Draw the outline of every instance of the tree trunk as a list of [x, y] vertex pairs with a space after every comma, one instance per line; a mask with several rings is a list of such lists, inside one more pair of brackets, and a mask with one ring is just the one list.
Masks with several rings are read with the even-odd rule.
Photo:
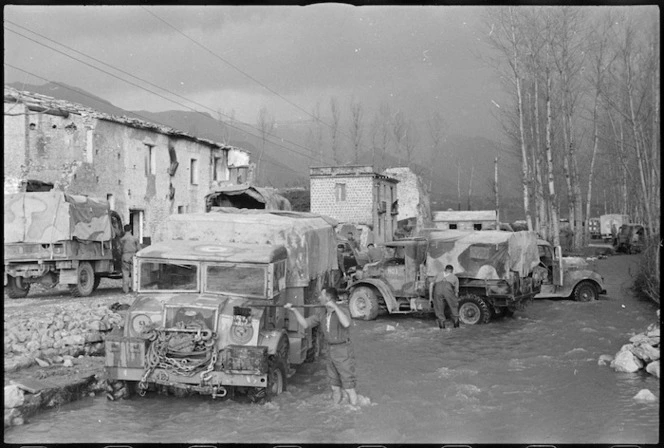
[[499, 230], [500, 216], [499, 198], [498, 189], [498, 158], [496, 157], [494, 161], [494, 193], [495, 199], [496, 221], [496, 230]]
[[513, 67], [515, 79], [517, 98], [517, 102], [519, 118], [519, 134], [521, 150], [522, 164], [523, 205], [528, 229], [532, 231], [533, 227], [529, 204], [528, 171], [528, 167], [527, 150], [525, 138], [523, 103], [521, 87], [521, 78], [518, 64], [519, 58], [516, 35], [516, 28], [513, 15], [513, 9], [510, 7], [510, 20], [512, 36], [513, 54]]
[[551, 101], [551, 80], [550, 73], [547, 72], [546, 77], [547, 84], [546, 95], [546, 107], [547, 111], [546, 132], [546, 151], [548, 178], [549, 194], [550, 211], [552, 235], [552, 244], [555, 246], [560, 246], [560, 241], [558, 215], [554, 179], [551, 136], [552, 128]]
[[598, 133], [597, 112], [598, 108], [599, 86], [596, 90], [593, 113], [593, 149], [591, 159], [588, 183], [586, 205], [586, 224], [584, 234], [584, 239], [586, 243], [590, 243], [590, 230], [589, 221], [591, 214], [592, 188], [593, 186], [594, 169], [598, 147], [598, 142], [599, 138]]
[[471, 206], [472, 186], [474, 171], [474, 165], [471, 165], [471, 171], [469, 183], [468, 198], [468, 210], [472, 210]]

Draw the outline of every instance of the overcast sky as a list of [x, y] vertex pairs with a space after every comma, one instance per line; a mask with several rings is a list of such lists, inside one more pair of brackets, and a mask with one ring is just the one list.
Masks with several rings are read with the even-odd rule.
[[[78, 6], [5, 6], [4, 62], [46, 79], [79, 87], [126, 109], [157, 111], [186, 108], [119, 80], [9, 31], [9, 29], [95, 65], [99, 64], [55, 43], [62, 44], [208, 107], [229, 114], [234, 110], [237, 119], [255, 124], [259, 108], [264, 104], [279, 122], [310, 118], [305, 113], [264, 88], [258, 81], [308, 112], [319, 101], [324, 114], [329, 113], [330, 96], [337, 97], [342, 107], [342, 119], [347, 117], [351, 97], [361, 101], [370, 114], [382, 103], [388, 103], [422, 126], [434, 111], [440, 111], [454, 132], [500, 139], [499, 128], [490, 111], [505, 98], [494, 72], [475, 56], [488, 50], [482, 41], [481, 7], [449, 6], [408, 7], [382, 6], [354, 7], [337, 3], [302, 7], [292, 6], [257, 7], [239, 6]], [[5, 81], [42, 84], [46, 81], [5, 66]], [[118, 71], [112, 73], [153, 90], [157, 90]], [[227, 62], [222, 61], [195, 43], [201, 44]], [[17, 24], [52, 40], [47, 40], [15, 25]]]

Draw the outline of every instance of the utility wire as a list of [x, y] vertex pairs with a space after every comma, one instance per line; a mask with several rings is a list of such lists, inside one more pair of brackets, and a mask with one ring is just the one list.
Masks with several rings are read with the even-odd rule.
[[[193, 108], [144, 87], [79, 59], [64, 52], [8, 28], [4, 29], [18, 35], [37, 44], [54, 51], [113, 77], [157, 96], [168, 101], [179, 105], [204, 116], [209, 119], [207, 115]], [[219, 113], [206, 106], [181, 96], [141, 78], [124, 71], [104, 62], [73, 49], [51, 39], [34, 32], [19, 25], [17, 26], [46, 39], [58, 45], [60, 45], [82, 55], [130, 76], [164, 91], [198, 105], [215, 113]], [[318, 159], [314, 156], [300, 152], [270, 140], [266, 138], [266, 141], [296, 154], [314, 160]], [[253, 134], [229, 123], [223, 124], [257, 138], [262, 139], [262, 136]], [[304, 149], [311, 152], [310, 149], [299, 144], [282, 138], [282, 141]], [[260, 132], [260, 130], [248, 124], [247, 126]], [[5, 21], [16, 26], [13, 22]]]
[[[87, 54], [77, 50], [43, 35], [8, 20], [6, 22], [65, 48], [76, 53], [131, 77], [186, 101], [190, 102], [198, 106], [231, 119], [232, 117], [219, 111], [216, 111], [209, 107], [180, 95], [169, 90], [114, 66]], [[309, 151], [312, 150], [289, 140], [281, 140]], [[318, 160], [315, 157], [298, 152], [294, 153], [311, 159], [312, 160]], [[247, 123], [243, 123], [248, 127], [261, 133], [261, 130]], [[229, 124], [226, 125], [245, 132], [243, 130]], [[200, 111], [194, 111], [207, 118], [206, 114], [201, 114]], [[12, 30], [8, 30], [24, 37], [26, 37]], [[142, 89], [151, 93], [155, 93], [146, 89]], [[43, 44], [33, 40], [33, 41], [43, 46]]]
[[[192, 38], [167, 21], [156, 14], [141, 6], [142, 9], [169, 27], [213, 56], [231, 67], [273, 94], [297, 109], [303, 112], [317, 121], [325, 125], [331, 129], [335, 129], [333, 126], [322, 120], [300, 106], [284, 97], [276, 91], [241, 69], [226, 59], [220, 56], [196, 40]], [[352, 137], [337, 127], [337, 132], [352, 140]], [[368, 149], [364, 145], [360, 145], [360, 147]]]
[[[15, 66], [9, 63], [3, 62], [3, 65], [9, 67], [27, 74], [34, 77], [42, 80], [59, 86], [60, 87], [90, 98], [95, 100], [99, 99], [93, 96], [77, 90], [75, 90], [67, 86], [57, 82], [48, 79], [21, 68]], [[264, 159], [265, 162], [273, 165], [274, 166], [278, 166], [291, 172], [298, 175], [302, 175], [302, 173], [294, 170], [282, 164], [272, 160], [268, 159]], [[167, 127], [172, 128], [171, 126], [167, 125], [156, 120], [150, 119], [143, 116], [139, 114], [131, 112], [132, 114], [148, 122], [152, 122]]]

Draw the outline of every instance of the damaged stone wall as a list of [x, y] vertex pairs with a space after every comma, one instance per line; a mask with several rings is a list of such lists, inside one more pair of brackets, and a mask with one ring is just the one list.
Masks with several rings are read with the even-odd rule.
[[399, 221], [410, 218], [416, 218], [416, 231], [425, 227], [431, 227], [432, 222], [429, 193], [421, 178], [414, 173], [409, 167], [393, 167], [385, 170], [384, 174], [395, 179], [399, 180], [397, 192], [398, 206], [398, 213], [397, 218]]

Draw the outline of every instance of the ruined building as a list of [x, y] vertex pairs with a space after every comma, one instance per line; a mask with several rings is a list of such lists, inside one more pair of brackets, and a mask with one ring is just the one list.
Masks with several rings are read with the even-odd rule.
[[370, 242], [379, 242], [392, 241], [397, 225], [398, 204], [397, 199], [397, 180], [375, 172], [372, 166], [337, 166], [333, 167], [310, 167], [311, 212], [330, 216], [345, 226], [338, 230], [342, 237], [346, 237], [349, 228], [352, 232], [363, 248]]
[[400, 228], [408, 229], [408, 234], [413, 235], [419, 234], [420, 230], [432, 226], [430, 202], [429, 194], [420, 176], [416, 175], [409, 167], [395, 167], [385, 169], [384, 174], [398, 180], [399, 184], [397, 197], [398, 203], [398, 210], [397, 221]]
[[167, 127], [141, 120], [102, 113], [81, 105], [38, 94], [18, 90], [5, 86], [4, 95], [4, 169], [5, 193], [14, 193], [30, 179], [54, 184], [55, 188], [71, 193], [106, 199], [125, 221], [133, 224], [134, 234], [147, 244], [157, 224], [169, 213], [200, 212], [205, 211], [205, 196], [212, 186], [221, 183], [237, 184], [253, 181], [249, 153], [244, 150], [201, 138]]

